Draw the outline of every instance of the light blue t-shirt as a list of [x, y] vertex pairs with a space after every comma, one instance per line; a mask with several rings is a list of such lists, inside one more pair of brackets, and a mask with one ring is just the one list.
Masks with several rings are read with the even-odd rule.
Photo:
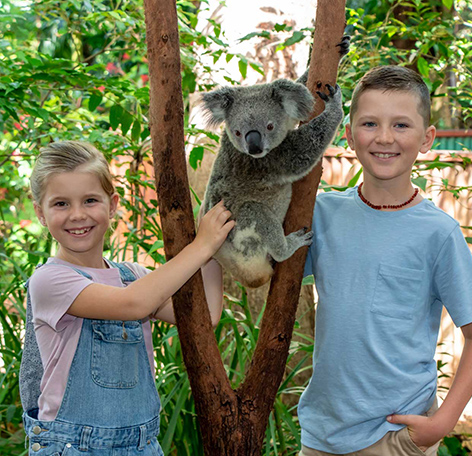
[[371, 445], [382, 438], [388, 431], [403, 428], [385, 421], [388, 414], [422, 414], [432, 406], [436, 394], [437, 374], [434, 358], [442, 307], [446, 307], [456, 326], [472, 323], [472, 256], [457, 222], [426, 199], [413, 207], [393, 212], [377, 211], [363, 204], [355, 188], [342, 192], [327, 192], [317, 197], [313, 222], [315, 236], [306, 261], [305, 276], [314, 274], [319, 298], [316, 316], [316, 335], [312, 378], [299, 403], [298, 413], [302, 430], [302, 443], [308, 447], [335, 454], [354, 452]]

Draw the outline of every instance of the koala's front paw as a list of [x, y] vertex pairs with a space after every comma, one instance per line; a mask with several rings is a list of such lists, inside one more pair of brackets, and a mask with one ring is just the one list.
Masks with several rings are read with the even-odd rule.
[[304, 246], [308, 246], [312, 244], [313, 235], [314, 235], [313, 231], [308, 231], [304, 228], [301, 229], [295, 232], [289, 234], [288, 237], [296, 238], [297, 244], [298, 244], [298, 248]]
[[337, 83], [334, 89], [330, 84], [325, 84], [326, 90], [327, 88], [329, 93], [328, 95], [323, 92], [317, 91], [318, 96], [324, 101], [325, 105], [325, 110], [329, 109], [333, 109], [340, 112], [342, 115], [342, 98], [341, 89]]
[[341, 42], [336, 45], [336, 47], [339, 47], [339, 53], [341, 57], [342, 57], [348, 53], [349, 51], [351, 37], [348, 35], [344, 35], [342, 38]]

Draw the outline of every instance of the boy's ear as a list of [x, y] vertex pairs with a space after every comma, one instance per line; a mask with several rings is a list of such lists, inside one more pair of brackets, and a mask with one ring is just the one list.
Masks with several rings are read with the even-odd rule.
[[349, 147], [350, 147], [354, 152], [355, 148], [353, 137], [352, 134], [351, 125], [348, 123], [345, 128], [346, 128], [346, 136]]
[[43, 211], [41, 207], [37, 202], [33, 202], [33, 204], [34, 210], [38, 219], [43, 226], [47, 226]]
[[436, 135], [436, 128], [433, 126], [429, 126], [426, 130], [424, 139], [422, 144], [420, 148], [420, 153], [427, 153], [432, 148]]
[[116, 212], [118, 206], [119, 200], [119, 195], [116, 193], [114, 193], [110, 198], [110, 212], [109, 217], [110, 219], [113, 218]]

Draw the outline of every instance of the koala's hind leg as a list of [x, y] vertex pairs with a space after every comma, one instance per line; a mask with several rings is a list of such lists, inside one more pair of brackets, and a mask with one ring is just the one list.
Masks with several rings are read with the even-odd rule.
[[238, 218], [238, 225], [240, 220], [251, 220], [256, 222], [254, 228], [255, 232], [260, 236], [260, 243], [265, 246], [267, 252], [275, 261], [279, 262], [283, 261], [292, 256], [294, 252], [300, 248], [311, 244], [313, 235], [311, 231], [307, 232], [303, 229], [285, 236], [282, 224], [270, 208], [261, 203], [255, 202], [247, 202], [241, 207]]

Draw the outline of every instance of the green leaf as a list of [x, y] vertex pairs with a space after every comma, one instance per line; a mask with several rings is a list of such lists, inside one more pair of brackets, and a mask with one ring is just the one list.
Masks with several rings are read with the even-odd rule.
[[314, 277], [313, 275], [309, 275], [309, 276], [303, 278], [302, 282], [302, 286], [307, 285], [314, 285]]
[[92, 112], [99, 106], [103, 98], [102, 94], [99, 92], [95, 92], [90, 96], [88, 106], [89, 110]]
[[141, 123], [137, 120], [134, 121], [131, 133], [131, 137], [134, 142], [138, 142], [140, 138], [141, 128]]
[[204, 147], [202, 146], [195, 146], [190, 153], [189, 159], [189, 163], [191, 167], [192, 167], [195, 171], [201, 163], [204, 153]]
[[453, 5], [453, 0], [442, 0], [443, 5], [444, 5], [446, 8], [451, 9]]
[[247, 75], [247, 71], [248, 63], [246, 59], [240, 59], [239, 64], [238, 62], [239, 70], [243, 78], [244, 79], [245, 79]]
[[259, 73], [264, 76], [264, 71], [261, 65], [256, 63], [250, 63], [249, 66]]
[[110, 124], [113, 130], [117, 129], [121, 121], [121, 117], [122, 117], [124, 111], [122, 107], [120, 105], [116, 104], [111, 107], [109, 115]]
[[427, 61], [423, 58], [421, 56], [418, 60], [417, 65], [418, 65], [418, 69], [423, 76], [427, 78], [429, 75], [429, 65]]
[[123, 136], [125, 136], [129, 130], [133, 122], [134, 118], [127, 110], [124, 110], [121, 117], [121, 128]]
[[267, 31], [263, 31], [261, 32], [253, 32], [246, 35], [238, 40], [240, 42], [242, 42], [250, 39], [256, 36], [268, 39], [269, 37], [270, 39], [270, 33]]
[[193, 71], [189, 73], [185, 73], [185, 74], [182, 80], [182, 89], [187, 91], [190, 93], [194, 93], [196, 89], [196, 83], [197, 85], [196, 79], [196, 75]]
[[356, 174], [348, 183], [348, 187], [354, 187], [357, 183], [359, 179], [362, 174], [363, 170], [362, 166]]
[[17, 408], [16, 405], [12, 404], [10, 404], [7, 409], [6, 418], [7, 422], [11, 422], [12, 421], [15, 414]]
[[275, 24], [274, 26], [274, 30], [278, 32], [285, 30], [289, 26], [286, 24]]
[[424, 191], [426, 191], [426, 189], [428, 181], [427, 179], [421, 176], [418, 177], [413, 179], [412, 178], [412, 183], [420, 188]]
[[297, 43], [301, 41], [305, 38], [305, 34], [303, 32], [299, 31], [295, 31], [289, 39], [288, 39], [284, 42], [284, 46], [287, 47]]
[[141, 140], [143, 141], [148, 137], [150, 136], [150, 131], [148, 127], [147, 127], [145, 128], [144, 128], [141, 134]]
[[472, 237], [465, 237], [467, 243], [472, 244]]
[[164, 244], [165, 243], [161, 240], [156, 240], [148, 252], [149, 256], [150, 255], [159, 249], [163, 248]]

